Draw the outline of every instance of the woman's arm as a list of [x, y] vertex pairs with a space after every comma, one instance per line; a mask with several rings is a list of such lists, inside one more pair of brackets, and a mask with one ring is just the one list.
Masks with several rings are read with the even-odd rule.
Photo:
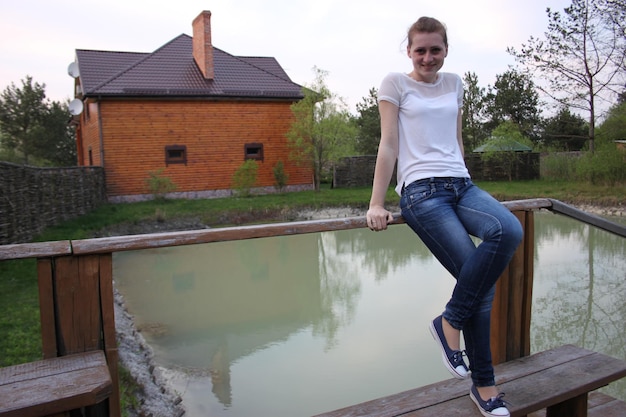
[[370, 201], [369, 209], [367, 213], [367, 223], [371, 230], [386, 230], [388, 222], [393, 220], [392, 214], [384, 208], [386, 194], [390, 183], [398, 153], [398, 107], [390, 102], [382, 100], [379, 104], [379, 109], [381, 120], [381, 138], [378, 150], [373, 183], [372, 195]]
[[459, 145], [462, 157], [464, 157], [464, 147], [462, 135], [462, 109], [459, 109], [459, 113], [457, 119], [457, 138]]

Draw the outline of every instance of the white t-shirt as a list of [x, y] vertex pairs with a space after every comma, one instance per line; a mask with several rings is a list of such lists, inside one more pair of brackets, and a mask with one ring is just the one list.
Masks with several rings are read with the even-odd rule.
[[403, 73], [390, 73], [383, 79], [378, 94], [378, 100], [391, 102], [399, 108], [398, 124], [399, 138], [397, 181], [396, 193], [400, 194], [403, 184], [407, 185], [416, 180], [434, 177], [454, 177], [469, 178], [469, 173], [466, 167], [457, 137], [457, 118], [463, 103], [463, 85], [460, 77], [456, 74], [439, 72], [435, 83], [418, 82]]

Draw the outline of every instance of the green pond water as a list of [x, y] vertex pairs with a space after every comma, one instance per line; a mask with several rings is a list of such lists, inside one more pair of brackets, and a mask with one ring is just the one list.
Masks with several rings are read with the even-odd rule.
[[[116, 253], [114, 257], [114, 280], [138, 326], [155, 353], [156, 362], [165, 369], [175, 389], [181, 396], [188, 416], [253, 416], [260, 417], [309, 416], [450, 378], [440, 361], [440, 353], [427, 328], [429, 321], [441, 312], [451, 292], [454, 282], [407, 226], [398, 225], [378, 234], [364, 229]], [[533, 352], [571, 343], [626, 360], [626, 240], [562, 216], [540, 211], [535, 217], [535, 273], [531, 335]], [[626, 381], [619, 381], [602, 391], [626, 401]]]

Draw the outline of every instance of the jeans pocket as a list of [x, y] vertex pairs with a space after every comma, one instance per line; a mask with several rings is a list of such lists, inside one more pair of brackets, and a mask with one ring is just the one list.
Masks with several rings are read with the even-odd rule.
[[400, 203], [401, 209], [409, 209], [419, 204], [424, 201], [429, 199], [435, 192], [434, 188], [429, 184], [421, 184], [419, 185], [410, 185], [406, 188], [402, 194]]

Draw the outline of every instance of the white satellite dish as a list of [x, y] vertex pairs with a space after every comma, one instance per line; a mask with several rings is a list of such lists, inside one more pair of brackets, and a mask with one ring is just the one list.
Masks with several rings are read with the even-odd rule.
[[73, 99], [69, 104], [69, 111], [71, 115], [76, 116], [82, 113], [84, 106], [83, 107], [83, 102], [79, 99]]
[[69, 64], [68, 69], [68, 73], [71, 77], [76, 78], [79, 76], [79, 67], [77, 63], [78, 62], [73, 62]]

